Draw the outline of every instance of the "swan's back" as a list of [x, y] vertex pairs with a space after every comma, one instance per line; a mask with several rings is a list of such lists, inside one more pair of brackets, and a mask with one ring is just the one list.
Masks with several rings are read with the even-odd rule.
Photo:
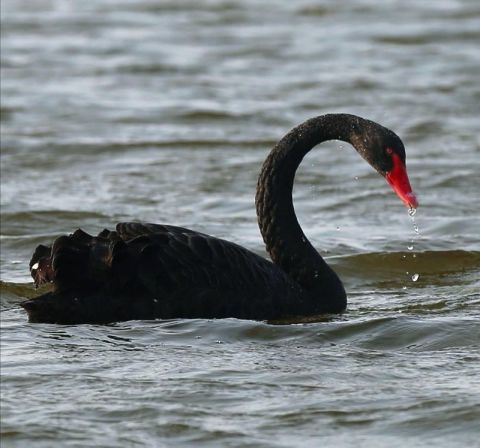
[[47, 321], [63, 323], [88, 322], [106, 322], [119, 320], [184, 317], [193, 318], [233, 317], [253, 319], [271, 319], [283, 316], [283, 308], [290, 309], [293, 301], [297, 301], [301, 290], [282, 270], [265, 259], [238, 245], [221, 239], [180, 227], [155, 224], [119, 223], [114, 231], [105, 230], [95, 237], [79, 230], [68, 236], [59, 237], [51, 247], [39, 246], [35, 252], [30, 263], [32, 275], [36, 283], [53, 282], [53, 292], [23, 303], [32, 321]]

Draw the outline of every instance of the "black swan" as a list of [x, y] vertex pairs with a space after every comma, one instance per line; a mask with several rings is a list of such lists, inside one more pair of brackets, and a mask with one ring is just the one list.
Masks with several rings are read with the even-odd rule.
[[407, 177], [404, 145], [395, 133], [374, 122], [349, 114], [329, 114], [310, 119], [292, 130], [273, 148], [262, 167], [257, 185], [256, 206], [260, 230], [273, 263], [236, 244], [188, 229], [173, 226], [132, 222], [118, 224], [115, 231], [103, 230], [96, 238], [79, 229], [70, 235], [57, 238], [51, 247], [41, 245], [37, 247], [30, 262], [30, 271], [36, 285], [49, 282], [53, 283], [52, 291], [21, 303], [31, 322], [72, 324], [81, 323], [104, 323], [134, 319], [175, 318], [219, 318], [232, 317], [257, 320], [268, 320], [288, 317], [342, 312], [346, 307], [346, 294], [340, 279], [309, 242], [299, 225], [293, 208], [292, 193], [295, 173], [304, 156], [319, 143], [329, 140], [340, 140], [350, 143], [367, 162], [388, 181], [401, 200], [409, 207], [417, 208], [417, 201]]

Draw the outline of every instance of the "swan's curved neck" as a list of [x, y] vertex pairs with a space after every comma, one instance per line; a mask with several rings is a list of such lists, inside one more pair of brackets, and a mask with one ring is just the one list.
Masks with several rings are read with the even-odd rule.
[[297, 220], [293, 206], [292, 193], [295, 173], [304, 156], [316, 145], [327, 140], [340, 140], [352, 143], [353, 130], [359, 127], [364, 120], [355, 116], [344, 114], [333, 114], [317, 117], [309, 120], [289, 132], [273, 149], [265, 161], [260, 174], [257, 186], [256, 205], [259, 226], [267, 249], [274, 263], [278, 265], [307, 291], [320, 292], [322, 296], [340, 300], [346, 297], [341, 281], [335, 273], [327, 264], [305, 236]]

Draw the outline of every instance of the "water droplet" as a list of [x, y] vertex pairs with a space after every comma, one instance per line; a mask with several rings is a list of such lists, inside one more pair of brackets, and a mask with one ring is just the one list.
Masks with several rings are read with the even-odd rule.
[[407, 246], [407, 247], [409, 251], [413, 250], [413, 245], [411, 245]]
[[417, 209], [415, 208], [409, 208], [408, 213], [411, 216], [409, 217], [414, 217], [417, 211]]
[[340, 230], [340, 226], [337, 226], [336, 229], [338, 232]]
[[411, 277], [412, 279], [412, 281], [416, 282], [418, 280], [419, 276], [420, 275], [416, 273]]
[[408, 288], [405, 286], [403, 286], [402, 289], [405, 290]]
[[413, 254], [413, 258], [416, 258], [416, 254]]
[[355, 176], [354, 179], [357, 180], [360, 178], [357, 176]]

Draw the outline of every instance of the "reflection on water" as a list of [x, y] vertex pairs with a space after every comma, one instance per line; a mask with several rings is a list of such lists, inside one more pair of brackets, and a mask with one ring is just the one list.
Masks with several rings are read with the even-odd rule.
[[[477, 444], [480, 397], [479, 369], [480, 261], [478, 192], [480, 187], [478, 150], [480, 8], [476, 1], [413, 2], [333, 1], [266, 2], [210, 0], [205, 2], [102, 0], [82, 2], [2, 0], [1, 88], [2, 174], [1, 276], [2, 446], [265, 446], [462, 446]], [[397, 131], [406, 145], [410, 180], [422, 206], [416, 215], [411, 217], [383, 181], [347, 146], [332, 141], [307, 155], [297, 175], [294, 196], [299, 219], [307, 235], [343, 278], [349, 297], [349, 309], [341, 315], [308, 317], [268, 323], [230, 319], [127, 322], [103, 326], [29, 325], [18, 302], [36, 294], [29, 277], [28, 263], [33, 247], [81, 227], [93, 234], [120, 221], [133, 219], [182, 225], [234, 241], [265, 255], [255, 220], [254, 191], [259, 168], [269, 149], [293, 126], [308, 118], [326, 112], [348, 112], [371, 118]]]

